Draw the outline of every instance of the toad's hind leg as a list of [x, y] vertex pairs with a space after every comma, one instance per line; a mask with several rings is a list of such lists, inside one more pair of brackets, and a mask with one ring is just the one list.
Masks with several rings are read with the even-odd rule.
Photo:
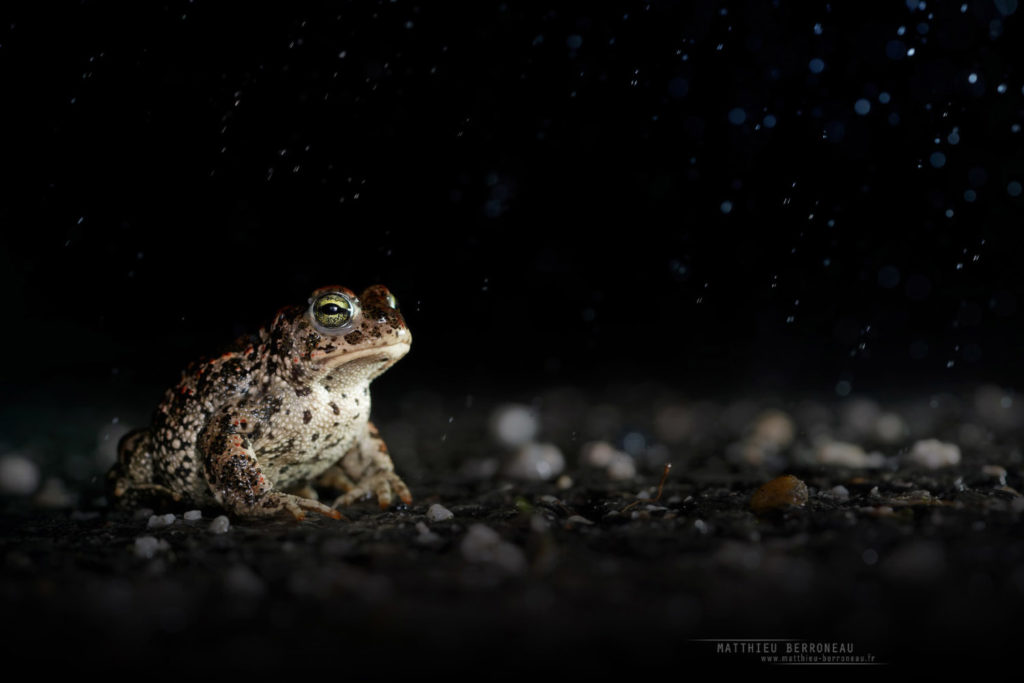
[[113, 503], [131, 509], [145, 507], [165, 509], [181, 501], [181, 496], [168, 488], [153, 482], [153, 466], [150, 430], [143, 428], [127, 433], [118, 443], [118, 460], [107, 473], [106, 484], [107, 497]]
[[288, 512], [297, 520], [303, 519], [308, 511], [316, 512], [335, 519], [342, 518], [338, 511], [319, 502], [275, 490], [263, 474], [248, 438], [243, 434], [231, 428], [231, 420], [222, 420], [204, 429], [200, 435], [197, 444], [203, 456], [203, 464], [207, 481], [214, 497], [220, 505], [230, 512], [241, 517], [268, 517]]

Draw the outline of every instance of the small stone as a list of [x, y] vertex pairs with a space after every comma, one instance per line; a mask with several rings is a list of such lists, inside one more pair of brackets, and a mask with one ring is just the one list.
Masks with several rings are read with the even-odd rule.
[[519, 448], [510, 459], [506, 461], [502, 470], [504, 475], [516, 479], [527, 481], [545, 481], [556, 477], [562, 472], [565, 466], [565, 460], [560, 450], [552, 444], [542, 443], [530, 443]]
[[76, 498], [74, 494], [68, 490], [62, 479], [50, 477], [44, 483], [34, 498], [35, 503], [43, 507], [54, 508], [67, 508], [74, 505]]
[[556, 486], [561, 490], [567, 490], [573, 486], [573, 482], [572, 478], [567, 475], [562, 474], [556, 481]]
[[198, 509], [190, 510], [185, 512], [183, 516], [184, 520], [189, 521], [196, 521], [202, 519], [202, 511]]
[[523, 573], [527, 566], [526, 558], [522, 550], [514, 544], [504, 541], [498, 533], [489, 527], [481, 523], [472, 524], [467, 533], [463, 538], [460, 547], [463, 557], [469, 562], [493, 564], [510, 573]]
[[982, 468], [982, 474], [986, 476], [994, 478], [1002, 485], [1006, 485], [1007, 470], [1004, 467], [996, 465], [984, 465]]
[[142, 536], [135, 539], [133, 547], [134, 554], [138, 557], [146, 559], [152, 558], [156, 553], [168, 550], [170, 546], [167, 541], [150, 536]]
[[490, 422], [492, 431], [496, 438], [506, 446], [515, 447], [529, 443], [536, 436], [539, 427], [538, 422], [533, 410], [527, 406], [519, 404], [509, 404], [497, 408], [491, 416]]
[[426, 513], [426, 518], [432, 522], [438, 522], [451, 519], [455, 516], [448, 508], [436, 503], [430, 506]]
[[929, 469], [937, 469], [958, 464], [961, 459], [961, 455], [959, 445], [943, 442], [936, 439], [927, 439], [915, 442], [906, 458], [909, 462]]
[[828, 495], [833, 498], [840, 501], [845, 501], [849, 499], [849, 490], [845, 486], [837, 485], [828, 491]]
[[758, 514], [791, 507], [800, 507], [807, 503], [808, 497], [808, 490], [806, 484], [795, 476], [789, 475], [784, 475], [770, 481], [759, 488], [753, 495], [750, 502], [750, 509]]
[[875, 424], [875, 432], [878, 439], [884, 443], [890, 444], [898, 442], [904, 438], [908, 430], [906, 423], [901, 416], [895, 413], [887, 412], [879, 416]]
[[695, 419], [694, 412], [685, 405], [674, 404], [665, 407], [658, 411], [655, 417], [655, 431], [659, 439], [671, 444], [679, 443], [690, 437], [695, 427]]
[[624, 453], [618, 453], [607, 467], [606, 471], [609, 477], [614, 480], [622, 480], [631, 479], [636, 476], [636, 467], [635, 462], [632, 457]]
[[817, 462], [827, 465], [857, 468], [878, 468], [883, 466], [885, 462], [884, 456], [879, 453], [867, 454], [859, 445], [840, 441], [829, 441], [819, 445], [815, 453]]
[[1024, 404], [1019, 400], [1015, 400], [1013, 393], [996, 385], [984, 385], [977, 390], [974, 400], [975, 411], [986, 424], [1000, 431], [1017, 429], [1022, 417]]
[[795, 438], [796, 430], [793, 420], [788, 414], [779, 410], [769, 410], [760, 414], [754, 422], [751, 439], [762, 446], [777, 449], [781, 449], [790, 445]]
[[147, 529], [154, 529], [167, 527], [174, 523], [175, 519], [175, 515], [170, 513], [163, 515], [151, 515], [148, 520], [147, 525]]
[[25, 457], [16, 454], [12, 454], [0, 458], [0, 493], [15, 495], [31, 495], [39, 484], [40, 475], [38, 466], [32, 461]]
[[620, 452], [606, 441], [593, 441], [584, 444], [581, 448], [580, 453], [580, 463], [586, 466], [601, 468], [605, 468], [609, 466], [616, 455]]
[[573, 515], [568, 517], [566, 521], [567, 524], [594, 525], [594, 522], [582, 516], [578, 515]]
[[846, 402], [841, 409], [841, 421], [840, 430], [843, 436], [852, 439], [859, 439], [871, 436], [877, 432], [877, 421], [881, 413], [879, 405], [870, 399], [858, 398]]
[[228, 532], [230, 528], [230, 521], [228, 517], [223, 515], [221, 515], [213, 519], [208, 528], [211, 533], [218, 534], [222, 534]]

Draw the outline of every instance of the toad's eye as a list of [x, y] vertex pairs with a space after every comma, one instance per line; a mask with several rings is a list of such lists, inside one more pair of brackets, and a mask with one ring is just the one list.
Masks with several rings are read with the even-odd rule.
[[353, 313], [353, 304], [348, 298], [339, 293], [328, 293], [317, 298], [312, 305], [312, 310], [315, 320], [321, 325], [330, 329], [341, 327], [351, 320]]
[[393, 309], [398, 309], [398, 303], [396, 297], [391, 293], [387, 291], [386, 297], [386, 301], [389, 306]]

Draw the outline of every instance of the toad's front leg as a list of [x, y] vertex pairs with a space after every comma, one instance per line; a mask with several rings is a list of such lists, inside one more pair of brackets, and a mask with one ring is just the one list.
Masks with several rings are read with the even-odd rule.
[[367, 422], [366, 429], [357, 443], [340, 460], [321, 475], [316, 481], [317, 485], [346, 491], [335, 501], [334, 506], [348, 505], [372, 494], [376, 497], [381, 509], [386, 509], [391, 506], [396, 495], [405, 505], [412, 503], [412, 496], [408, 487], [396, 473], [386, 445], [372, 422]]
[[286, 512], [298, 520], [304, 519], [307, 510], [340, 520], [339, 511], [318, 502], [275, 490], [262, 472], [247, 434], [249, 421], [242, 418], [232, 407], [221, 410], [209, 421], [197, 440], [198, 449], [202, 457], [206, 480], [215, 499], [226, 510], [240, 517], [267, 517]]

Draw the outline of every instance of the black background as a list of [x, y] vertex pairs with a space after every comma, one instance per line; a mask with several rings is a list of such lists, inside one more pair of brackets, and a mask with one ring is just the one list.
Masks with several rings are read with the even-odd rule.
[[[304, 301], [311, 289], [336, 282], [357, 290], [380, 281], [396, 293], [416, 339], [401, 381], [461, 390], [658, 377], [691, 388], [752, 387], [832, 393], [843, 382], [855, 392], [989, 380], [1013, 386], [1022, 376], [1019, 283], [1022, 200], [1007, 189], [1024, 178], [1020, 124], [1024, 107], [1017, 2], [922, 3], [710, 2], [684, 3], [412, 3], [404, 1], [254, 8], [250, 6], [194, 2], [6, 6], [0, 41], [5, 127], [1, 270], [4, 296], [3, 379], [9, 389], [80, 383], [130, 393], [138, 386], [170, 383], [184, 363], [267, 321], [280, 305]], [[862, 97], [871, 105], [865, 116], [854, 109]]]

